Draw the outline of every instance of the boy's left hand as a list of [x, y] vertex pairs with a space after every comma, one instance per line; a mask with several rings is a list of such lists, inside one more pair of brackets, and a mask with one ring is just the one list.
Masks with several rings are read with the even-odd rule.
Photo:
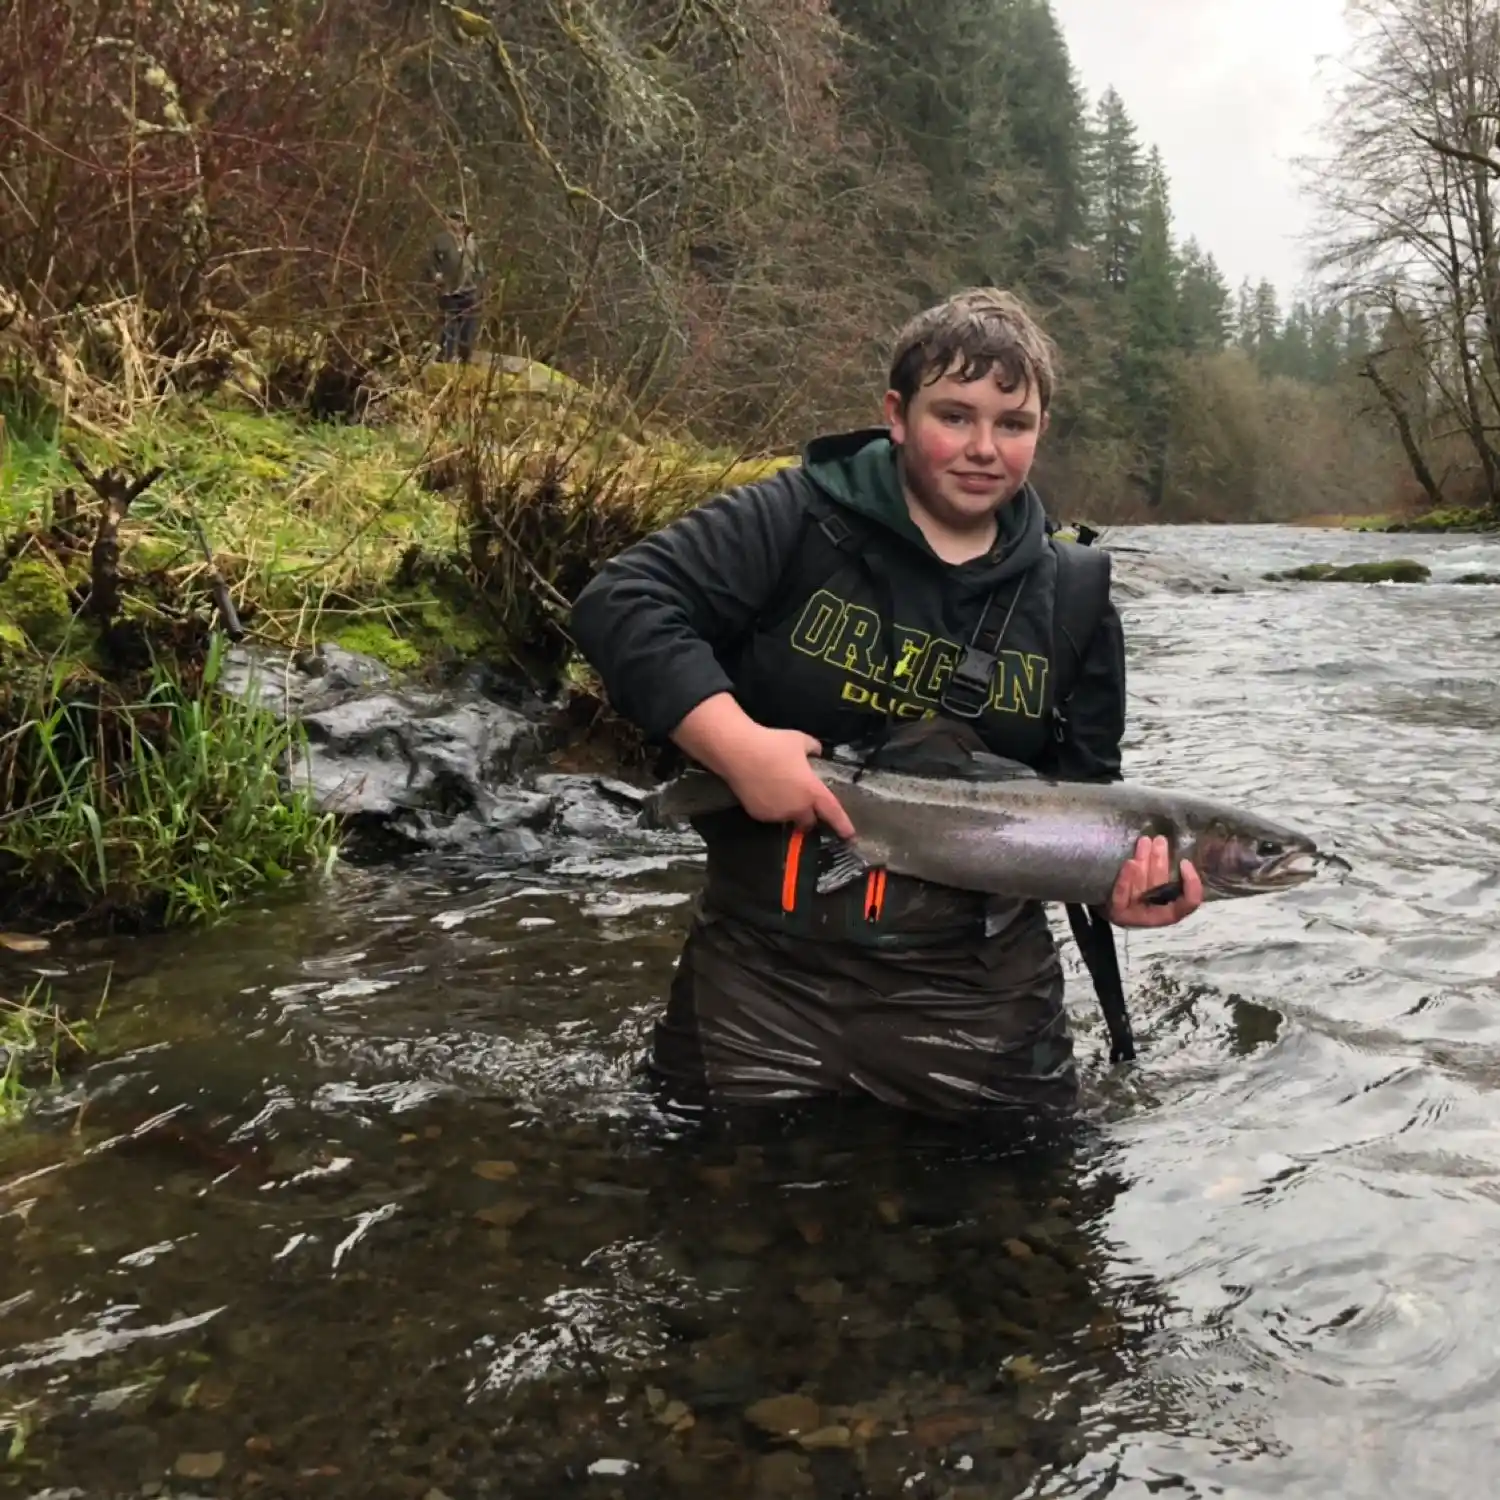
[[1184, 860], [1180, 864], [1181, 895], [1169, 904], [1149, 904], [1144, 899], [1148, 893], [1168, 885], [1172, 879], [1167, 839], [1142, 837], [1138, 840], [1135, 855], [1122, 866], [1106, 911], [1113, 925], [1124, 927], [1157, 927], [1174, 925], [1193, 913], [1203, 902], [1202, 880], [1190, 861]]

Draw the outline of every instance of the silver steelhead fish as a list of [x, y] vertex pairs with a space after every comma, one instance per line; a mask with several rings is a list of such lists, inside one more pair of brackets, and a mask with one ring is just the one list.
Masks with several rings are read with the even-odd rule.
[[[1244, 897], [1286, 890], [1308, 881], [1326, 864], [1348, 869], [1347, 861], [1319, 851], [1311, 836], [1221, 802], [1129, 782], [1087, 783], [1048, 780], [1020, 764], [987, 757], [985, 778], [918, 775], [812, 756], [809, 763], [848, 813], [857, 833], [847, 844], [822, 827], [822, 842], [832, 850], [817, 886], [825, 894], [859, 878], [872, 867], [942, 885], [1016, 899], [1104, 905], [1139, 836], [1166, 837], [1174, 886], [1182, 859], [1190, 860], [1202, 879], [1205, 900]], [[643, 818], [660, 826], [735, 807], [738, 800], [725, 781], [696, 767], [659, 788], [644, 800]]]

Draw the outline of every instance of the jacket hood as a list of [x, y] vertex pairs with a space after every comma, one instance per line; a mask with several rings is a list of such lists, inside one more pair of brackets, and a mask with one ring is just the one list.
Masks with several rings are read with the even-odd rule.
[[[941, 563], [909, 513], [899, 475], [897, 449], [884, 426], [814, 438], [803, 451], [803, 468], [808, 477], [829, 500], [889, 530], [933, 560]], [[998, 511], [999, 528], [995, 546], [988, 554], [952, 568], [966, 586], [989, 588], [1033, 566], [1046, 545], [1046, 515], [1039, 496], [1029, 483]]]

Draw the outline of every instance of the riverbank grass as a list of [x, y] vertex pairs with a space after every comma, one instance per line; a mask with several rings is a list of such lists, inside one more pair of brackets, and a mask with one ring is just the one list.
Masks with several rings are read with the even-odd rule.
[[485, 368], [430, 368], [405, 388], [387, 390], [361, 421], [312, 421], [293, 412], [264, 410], [234, 395], [143, 402], [118, 424], [13, 421], [0, 448], [0, 923], [24, 918], [148, 926], [215, 915], [250, 889], [326, 865], [336, 856], [339, 828], [291, 784], [298, 730], [216, 691], [228, 635], [243, 632], [248, 644], [302, 651], [330, 641], [381, 660], [400, 675], [432, 677], [479, 658], [544, 690], [561, 690], [576, 667], [565, 625], [570, 601], [605, 558], [720, 490], [760, 477], [788, 460], [714, 452], [625, 418], [611, 399], [523, 360]]
[[68, 1019], [43, 981], [37, 981], [15, 1000], [0, 994], [0, 1127], [21, 1120], [37, 1088], [57, 1083], [64, 1068], [90, 1051], [93, 1027], [107, 1000], [107, 989], [93, 1018]]

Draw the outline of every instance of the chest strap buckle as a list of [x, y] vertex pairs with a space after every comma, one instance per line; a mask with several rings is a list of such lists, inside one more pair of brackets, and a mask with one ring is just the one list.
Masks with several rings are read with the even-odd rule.
[[946, 713], [965, 719], [978, 719], [989, 704], [998, 657], [969, 644], [964, 650], [940, 699], [940, 705]]

